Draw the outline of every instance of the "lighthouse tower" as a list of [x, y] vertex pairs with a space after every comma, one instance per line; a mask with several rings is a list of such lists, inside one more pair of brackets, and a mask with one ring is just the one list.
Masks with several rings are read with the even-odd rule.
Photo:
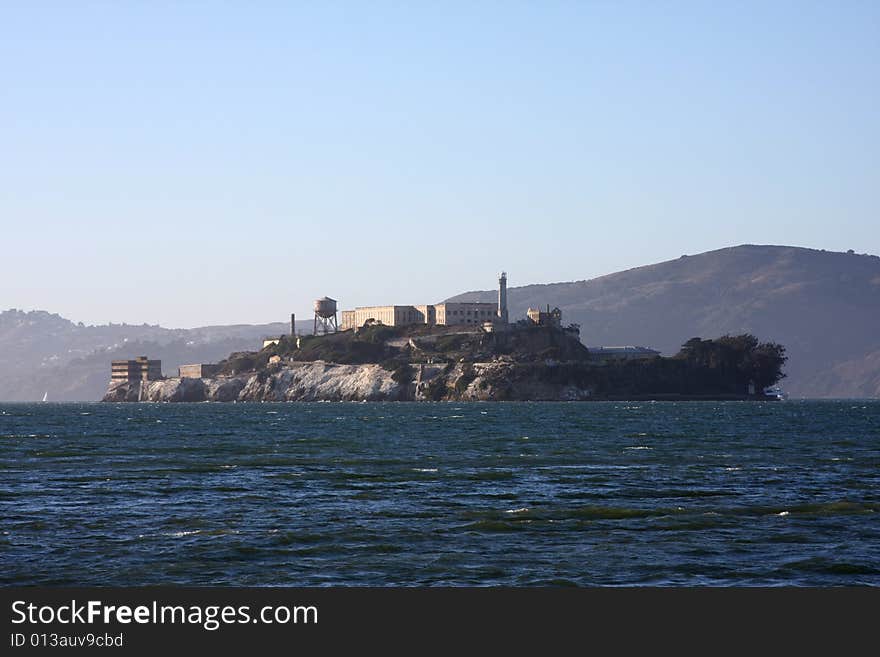
[[508, 324], [507, 291], [507, 277], [506, 272], [501, 272], [499, 278], [498, 305], [497, 314], [500, 322], [504, 324]]

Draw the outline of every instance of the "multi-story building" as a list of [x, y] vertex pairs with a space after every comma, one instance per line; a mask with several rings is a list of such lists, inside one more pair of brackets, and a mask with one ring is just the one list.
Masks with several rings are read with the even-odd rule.
[[352, 310], [344, 310], [341, 314], [341, 326], [343, 330], [360, 328], [369, 320], [389, 326], [397, 326], [417, 324], [436, 325], [467, 325], [480, 326], [487, 321], [507, 323], [506, 290], [506, 274], [502, 274], [499, 280], [499, 303], [469, 302], [446, 302], [429, 305], [398, 305], [359, 307]]
[[498, 320], [497, 305], [493, 303], [467, 302], [449, 302], [435, 305], [438, 325], [458, 325], [467, 324], [480, 325], [484, 322]]
[[362, 327], [369, 319], [388, 326], [397, 326], [417, 324], [438, 325], [481, 325], [484, 321], [497, 320], [497, 306], [493, 303], [460, 302], [429, 305], [411, 306], [402, 305], [359, 307], [353, 310], [342, 311], [342, 330]]
[[145, 355], [133, 360], [113, 360], [111, 364], [111, 381], [145, 381], [162, 379], [161, 366], [161, 360], [149, 360]]

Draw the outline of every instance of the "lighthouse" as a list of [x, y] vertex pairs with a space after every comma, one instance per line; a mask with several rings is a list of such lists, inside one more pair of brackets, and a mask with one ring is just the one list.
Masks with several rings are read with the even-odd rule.
[[499, 278], [498, 301], [498, 305], [497, 314], [500, 322], [504, 324], [508, 324], [507, 292], [507, 277], [506, 272], [501, 272]]

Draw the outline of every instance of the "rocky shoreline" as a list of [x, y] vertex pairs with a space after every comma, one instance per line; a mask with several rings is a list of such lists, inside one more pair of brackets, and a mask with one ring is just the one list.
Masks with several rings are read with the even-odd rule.
[[768, 400], [768, 397], [727, 394], [689, 395], [671, 393], [599, 395], [589, 388], [573, 383], [565, 377], [547, 376], [547, 365], [537, 368], [533, 365], [507, 362], [440, 364], [413, 364], [404, 371], [390, 371], [377, 364], [346, 365], [322, 361], [292, 363], [256, 372], [210, 378], [166, 378], [161, 380], [138, 382], [111, 382], [102, 402], [251, 402], [314, 401], [541, 401], [634, 400]]
[[170, 378], [154, 381], [132, 382], [111, 382], [102, 402], [301, 401], [439, 401], [443, 400], [480, 401], [505, 400], [578, 400], [591, 398], [591, 391], [576, 386], [544, 382], [528, 375], [520, 365], [509, 363], [413, 364], [405, 374], [390, 371], [377, 364], [346, 365], [320, 361], [295, 363], [258, 372], [212, 378]]

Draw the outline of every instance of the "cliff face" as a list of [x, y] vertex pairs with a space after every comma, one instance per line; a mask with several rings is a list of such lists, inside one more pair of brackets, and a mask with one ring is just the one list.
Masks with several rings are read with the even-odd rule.
[[209, 379], [184, 379], [176, 378], [140, 383], [112, 382], [102, 400], [109, 402], [295, 401], [413, 401], [468, 400], [472, 401], [509, 400], [579, 400], [591, 397], [590, 390], [571, 385], [548, 382], [519, 371], [522, 367], [506, 362], [413, 365], [406, 373], [391, 372], [376, 364], [346, 365], [317, 361], [292, 364], [272, 371]]

